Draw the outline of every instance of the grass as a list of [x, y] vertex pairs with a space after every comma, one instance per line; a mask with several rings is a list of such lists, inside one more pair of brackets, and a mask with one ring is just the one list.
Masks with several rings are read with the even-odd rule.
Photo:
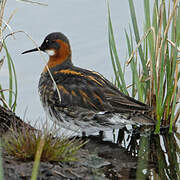
[[[10, 26], [8, 24], [10, 21], [14, 13], [14, 12], [10, 15], [9, 19], [6, 23], [3, 18], [5, 7], [7, 0], [2, 0], [0, 3], [0, 40], [0, 52], [3, 50], [5, 50], [7, 62], [8, 63], [9, 81], [9, 87], [5, 89], [9, 91], [8, 96], [7, 98], [4, 93], [6, 92], [3, 88], [1, 84], [0, 85], [0, 99], [2, 102], [4, 106], [10, 108], [14, 113], [16, 108], [18, 90], [17, 89], [17, 79], [16, 74], [15, 67], [10, 54], [7, 47], [5, 42], [4, 33], [7, 27], [8, 28], [11, 30]], [[4, 61], [1, 60], [1, 68], [2, 66]], [[8, 101], [7, 103], [7, 99], [8, 97]]]
[[38, 172], [41, 158], [43, 150], [43, 148], [45, 144], [45, 142], [43, 138], [42, 138], [38, 144], [37, 149], [35, 156], [34, 165], [33, 166], [31, 180], [36, 180], [38, 176]]
[[132, 87], [131, 96], [136, 97], [141, 101], [148, 104], [154, 108], [150, 115], [156, 122], [156, 126], [155, 133], [159, 133], [161, 126], [169, 126], [169, 132], [172, 132], [175, 125], [180, 116], [180, 112], [179, 103], [180, 99], [178, 82], [180, 77], [179, 65], [180, 61], [178, 56], [180, 41], [180, 7], [177, 0], [171, 1], [154, 1], [152, 12], [150, 9], [150, 1], [152, 5], [152, 1], [144, 0], [144, 34], [140, 36], [133, 0], [128, 0], [132, 22], [132, 26], [129, 27], [129, 33], [126, 29], [125, 33], [129, 58], [126, 62], [126, 66], [130, 66], [132, 73], [132, 82], [130, 86], [126, 85], [122, 64], [119, 59], [114, 38], [113, 30], [109, 7], [108, 10], [108, 21], [109, 43], [111, 58], [115, 76], [116, 82], [120, 90], [126, 94], [128, 94], [128, 87]]
[[57, 132], [57, 130], [51, 129], [50, 130], [44, 129], [40, 131], [37, 131], [31, 130], [27, 128], [23, 128], [22, 130], [18, 130], [17, 128], [12, 128], [9, 133], [2, 138], [3, 143], [3, 147], [8, 154], [22, 161], [31, 161], [35, 160], [35, 164], [40, 161], [51, 162], [64, 162], [75, 161], [77, 160], [76, 155], [78, 151], [86, 142], [74, 139], [74, 137], [71, 141], [68, 136], [55, 137]]
[[83, 145], [87, 143], [87, 141], [78, 140], [74, 138], [70, 140], [68, 136], [65, 136], [61, 135], [60, 137], [56, 137], [57, 132], [58, 131], [53, 128], [52, 127], [49, 131], [44, 125], [44, 127], [41, 131], [37, 130], [32, 130], [26, 127], [25, 127], [21, 129], [17, 129], [16, 127], [12, 127], [8, 133], [2, 137], [2, 146], [6, 153], [11, 156], [21, 161], [34, 161], [32, 172], [31, 180], [33, 180], [37, 179], [38, 175], [40, 162], [67, 162], [76, 161], [78, 160], [77, 155], [77, 154], [79, 150]]

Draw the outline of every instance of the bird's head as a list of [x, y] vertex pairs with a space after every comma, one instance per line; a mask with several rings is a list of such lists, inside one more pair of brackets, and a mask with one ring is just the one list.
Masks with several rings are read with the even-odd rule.
[[71, 60], [71, 50], [69, 41], [67, 37], [63, 34], [59, 32], [55, 32], [46, 36], [46, 37], [43, 42], [39, 48], [35, 48], [30, 50], [25, 51], [21, 54], [24, 54], [37, 51], [40, 50], [47, 53], [50, 57], [48, 64], [47, 64], [49, 68], [51, 68], [59, 64], [59, 65], [66, 61], [67, 60]]

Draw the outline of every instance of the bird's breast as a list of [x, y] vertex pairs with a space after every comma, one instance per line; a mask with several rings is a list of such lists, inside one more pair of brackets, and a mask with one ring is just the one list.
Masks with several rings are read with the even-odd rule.
[[54, 98], [54, 90], [55, 88], [53, 84], [54, 84], [50, 76], [49, 76], [42, 74], [40, 79], [39, 82], [38, 88], [39, 90], [40, 99], [44, 107], [45, 106], [50, 106], [50, 105], [55, 103], [56, 100]]

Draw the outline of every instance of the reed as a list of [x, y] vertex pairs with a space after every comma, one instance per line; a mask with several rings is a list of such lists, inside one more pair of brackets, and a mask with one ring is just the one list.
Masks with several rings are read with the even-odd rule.
[[[7, 22], [3, 19], [3, 18], [5, 7], [7, 0], [3, 0], [1, 1], [0, 2], [0, 53], [3, 49], [5, 51], [6, 57], [6, 58], [3, 57], [1, 61], [1, 68], [2, 66], [5, 58], [6, 61], [7, 59], [8, 68], [9, 76], [8, 74], [9, 82], [9, 87], [5, 91], [0, 82], [0, 99], [2, 102], [4, 106], [9, 108], [13, 111], [15, 112], [16, 106], [17, 96], [18, 92], [17, 87], [17, 79], [16, 74], [15, 67], [8, 49], [5, 42], [5, 32], [6, 28], [9, 28], [11, 30], [9, 23], [14, 14], [14, 12], [11, 14]], [[5, 92], [7, 91], [8, 91], [8, 95], [6, 97]]]
[[[160, 1], [154, 1], [152, 10], [150, 9], [150, 0], [144, 0], [144, 31], [143, 35], [140, 35], [134, 4], [133, 0], [128, 0], [132, 22], [132, 26], [129, 27], [129, 32], [125, 29], [125, 33], [127, 45], [127, 49], [129, 56], [128, 60], [126, 61], [126, 65], [130, 66], [132, 74], [131, 95], [138, 98], [141, 101], [148, 104], [154, 108], [150, 115], [156, 122], [156, 126], [155, 133], [159, 133], [160, 127], [169, 125], [169, 132], [172, 132], [178, 119], [180, 116], [180, 103], [179, 105], [180, 98], [179, 81], [180, 75], [179, 64], [180, 62], [178, 54], [180, 50], [179, 46], [180, 42], [180, 5], [178, 0], [173, 1], [169, 0], [168, 2], [164, 0]], [[113, 30], [109, 7], [108, 10], [108, 18], [109, 44], [112, 63], [115, 75], [116, 83], [122, 92], [128, 94], [127, 86], [125, 81], [124, 74], [122, 71], [122, 64], [119, 60], [114, 37]]]

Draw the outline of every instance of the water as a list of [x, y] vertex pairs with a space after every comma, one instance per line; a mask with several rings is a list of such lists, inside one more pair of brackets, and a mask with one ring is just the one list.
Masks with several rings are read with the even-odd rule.
[[[5, 21], [10, 16], [13, 10], [17, 8], [17, 12], [12, 19], [10, 25], [13, 31], [22, 30], [26, 32], [40, 45], [42, 42], [45, 36], [51, 32], [58, 31], [62, 32], [68, 36], [71, 44], [73, 55], [73, 63], [81, 67], [97, 71], [104, 75], [107, 79], [112, 80], [113, 74], [108, 46], [107, 19], [107, 6], [105, 1], [101, 0], [68, 0], [64, 1], [56, 0], [51, 1], [45, 0], [42, 2], [48, 4], [48, 6], [39, 6], [28, 4], [20, 3], [14, 0], [9, 0], [5, 12]], [[27, 55], [21, 55], [21, 52], [35, 47], [33, 44], [23, 33], [15, 34], [16, 39], [9, 38], [7, 41], [7, 45], [15, 64], [18, 81], [18, 94], [17, 109], [16, 113], [32, 123], [33, 121], [44, 122], [46, 118], [40, 102], [37, 88], [40, 74], [44, 67], [44, 62], [38, 53], [31, 53]], [[138, 138], [132, 133], [125, 133], [124, 136], [119, 136], [124, 140], [118, 142], [133, 156], [138, 156], [139, 149], [143, 147], [142, 151], [150, 153], [148, 154], [149, 160], [146, 156], [141, 162], [145, 159], [148, 167], [144, 168], [140, 167], [140, 171], [146, 174], [146, 172], [150, 173], [151, 177], [150, 179], [156, 179], [156, 176], [163, 179], [178, 179], [179, 167], [179, 134], [168, 136], [161, 135], [163, 136], [150, 137], [138, 136]], [[127, 54], [124, 28], [128, 29], [129, 23], [131, 22], [128, 4], [128, 1], [118, 1], [112, 0], [110, 4], [112, 18], [120, 59], [124, 62], [127, 58]], [[137, 15], [142, 28], [143, 18], [142, 14], [143, 8], [143, 0], [136, 0], [135, 7], [136, 5]], [[0, 81], [3, 82], [3, 87], [7, 88], [8, 79], [7, 78], [7, 64], [4, 65], [0, 72]], [[130, 81], [130, 77], [128, 71], [125, 76], [128, 83]], [[113, 138], [112, 132], [108, 132], [107, 138]], [[149, 162], [157, 163], [157, 165], [149, 164]], [[150, 145], [151, 152], [147, 151]], [[44, 53], [44, 58], [48, 58]]]
[[[165, 132], [160, 135], [153, 135], [155, 134], [147, 135], [141, 135], [144, 130], [138, 129], [134, 129], [134, 131], [130, 132], [126, 130], [119, 130], [119, 138], [118, 142], [132, 157], [137, 158], [137, 167], [132, 168], [132, 167], [128, 169], [128, 174], [127, 179], [138, 179], [165, 180], [180, 180], [180, 170], [179, 166], [180, 162], [180, 152], [179, 147], [180, 137], [178, 133], [170, 134]], [[123, 170], [121, 173], [123, 174]]]

